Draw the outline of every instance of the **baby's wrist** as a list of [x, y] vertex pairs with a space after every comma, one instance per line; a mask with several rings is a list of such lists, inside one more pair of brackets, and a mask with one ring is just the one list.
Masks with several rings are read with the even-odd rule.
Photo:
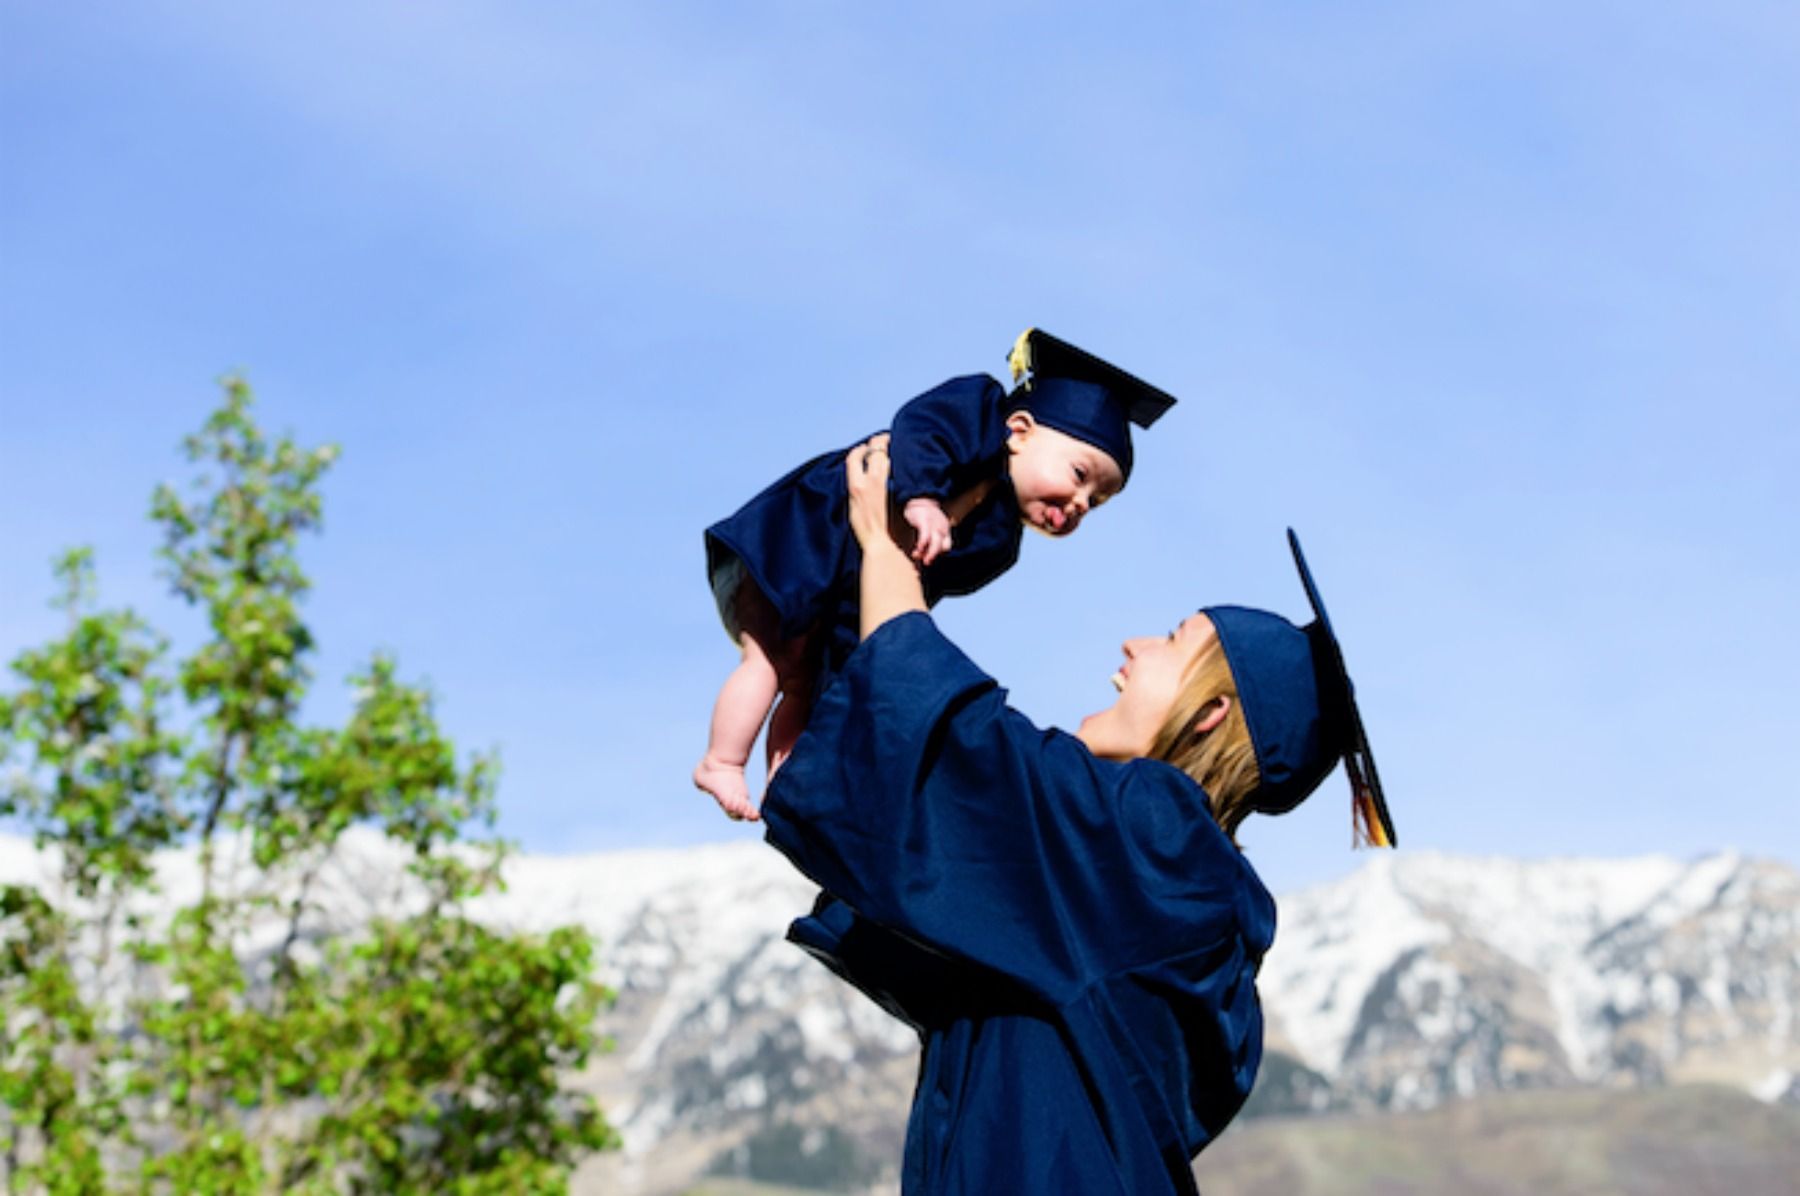
[[904, 505], [904, 509], [908, 511], [929, 509], [941, 512], [942, 506], [938, 499], [928, 496], [919, 496], [907, 500]]

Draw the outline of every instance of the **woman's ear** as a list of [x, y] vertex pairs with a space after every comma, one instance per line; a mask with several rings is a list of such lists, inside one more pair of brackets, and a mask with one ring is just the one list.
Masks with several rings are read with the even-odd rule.
[[1232, 700], [1230, 695], [1221, 694], [1209, 701], [1200, 711], [1191, 727], [1193, 737], [1198, 738], [1217, 728], [1227, 716]]

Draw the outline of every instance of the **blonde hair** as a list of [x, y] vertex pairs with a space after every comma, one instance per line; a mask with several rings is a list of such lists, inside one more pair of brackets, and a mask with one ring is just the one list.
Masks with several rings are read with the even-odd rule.
[[[1153, 741], [1149, 755], [1178, 767], [1207, 792], [1215, 819], [1235, 845], [1237, 828], [1252, 809], [1250, 799], [1261, 778], [1235, 680], [1218, 639], [1210, 641], [1192, 666], [1164, 724]], [[1222, 696], [1230, 699], [1224, 720], [1209, 731], [1196, 733], [1191, 729], [1206, 708]]]

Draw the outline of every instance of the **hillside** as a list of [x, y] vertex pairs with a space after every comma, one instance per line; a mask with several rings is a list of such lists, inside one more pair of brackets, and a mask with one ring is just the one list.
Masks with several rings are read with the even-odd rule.
[[1800, 1175], [1800, 1110], [1765, 1104], [1738, 1090], [1696, 1085], [1645, 1091], [1574, 1090], [1492, 1094], [1419, 1113], [1262, 1119], [1236, 1125], [1200, 1159], [1195, 1171], [1205, 1196], [1370, 1196], [1405, 1193], [1453, 1193], [1470, 1196], [1531, 1193], [1540, 1196], [1787, 1196]]

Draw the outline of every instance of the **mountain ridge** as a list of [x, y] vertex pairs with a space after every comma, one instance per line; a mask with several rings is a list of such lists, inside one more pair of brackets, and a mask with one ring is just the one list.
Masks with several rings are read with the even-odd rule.
[[[1800, 871], [1729, 850], [1683, 860], [1667, 856], [1530, 860], [1423, 852], [1374, 856], [1348, 876], [1279, 897], [1278, 935], [1258, 979], [1269, 1027], [1269, 1054], [1252, 1113], [1422, 1111], [1489, 1092], [1575, 1088], [1650, 1089], [1692, 1081], [1725, 1084], [1765, 1102], [1800, 1107]], [[793, 1182], [825, 1168], [879, 1186], [895, 1169], [918, 1048], [913, 1034], [784, 941], [787, 922], [810, 908], [815, 888], [760, 841], [566, 856], [514, 856], [505, 867], [507, 890], [475, 903], [475, 916], [513, 929], [539, 931], [576, 921], [600, 937], [599, 974], [620, 996], [601, 1024], [618, 1049], [595, 1060], [577, 1082], [597, 1094], [624, 1135], [625, 1151], [583, 1165], [579, 1190], [673, 1192], [707, 1171], [728, 1175], [782, 1154], [798, 1171], [745, 1177]], [[321, 882], [308, 927], [343, 929], [406, 902], [399, 849], [367, 831], [351, 832]], [[53, 862], [15, 836], [0, 836], [0, 879], [27, 879]], [[168, 903], [194, 890], [192, 852], [171, 852], [158, 861]]]

